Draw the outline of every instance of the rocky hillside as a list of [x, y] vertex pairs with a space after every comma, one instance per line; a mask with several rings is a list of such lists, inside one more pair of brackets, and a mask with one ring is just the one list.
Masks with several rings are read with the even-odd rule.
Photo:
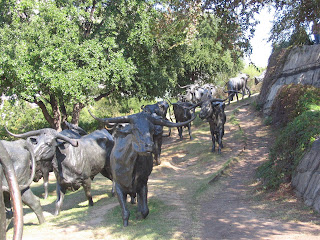
[[264, 115], [270, 115], [271, 107], [277, 93], [281, 86], [292, 83], [297, 84], [312, 85], [316, 87], [320, 87], [320, 45], [308, 45], [285, 49], [283, 49], [274, 53], [270, 56], [266, 74], [262, 85], [260, 94], [257, 102], [262, 106]]

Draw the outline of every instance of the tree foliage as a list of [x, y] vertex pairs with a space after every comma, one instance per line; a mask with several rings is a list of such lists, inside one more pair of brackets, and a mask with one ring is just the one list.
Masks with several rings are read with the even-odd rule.
[[272, 3], [276, 10], [275, 19], [271, 31], [271, 35], [270, 40], [275, 44], [273, 45], [278, 45], [284, 42], [288, 42], [289, 45], [293, 45], [310, 44], [310, 39], [308, 34], [312, 21], [320, 21], [320, 2], [317, 0], [297, 1], [289, 0], [291, 1], [275, 0], [273, 1], [267, 1]]
[[[36, 103], [40, 106], [47, 120], [54, 128], [59, 129], [62, 117], [67, 118], [67, 111], [66, 104], [73, 104], [73, 109], [80, 108], [96, 97], [107, 95], [111, 92], [121, 88], [129, 87], [132, 83], [132, 75], [135, 71], [135, 67], [129, 58], [124, 57], [123, 50], [118, 47], [114, 37], [104, 34], [103, 22], [100, 17], [102, 12], [98, 10], [93, 12], [97, 15], [92, 14], [93, 8], [100, 6], [91, 6], [91, 11], [83, 4], [75, 5], [68, 2], [62, 6], [60, 2], [44, 1], [21, 1], [21, 4], [13, 4], [10, 11], [2, 13], [6, 15], [6, 21], [2, 22], [1, 41], [1, 85], [7, 88], [9, 95], [14, 94], [27, 101]], [[51, 106], [52, 116], [47, 108], [47, 104]]]
[[17, 98], [38, 104], [46, 119], [53, 128], [60, 129], [61, 122], [71, 116], [73, 123], [78, 123], [81, 109], [88, 104], [103, 97], [117, 98], [126, 97], [151, 98], [163, 95], [180, 84], [187, 84], [201, 77], [211, 81], [217, 75], [227, 75], [241, 68], [240, 59], [249, 48], [248, 41], [250, 37], [244, 34], [254, 23], [249, 20], [258, 7], [254, 4], [247, 5], [240, 1], [221, 1], [161, 0], [145, 1], [141, 0], [77, 1], [73, 0], [61, 1], [8, 0], [0, 2], [0, 24], [1, 28], [0, 39], [1, 54], [0, 59], [0, 78], [2, 91], [9, 95], [16, 94]]

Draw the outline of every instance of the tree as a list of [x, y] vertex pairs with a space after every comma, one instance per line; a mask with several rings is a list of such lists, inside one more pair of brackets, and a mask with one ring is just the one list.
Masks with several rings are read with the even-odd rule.
[[232, 49], [225, 49], [224, 43], [219, 35], [221, 31], [220, 26], [220, 20], [212, 14], [206, 13], [201, 18], [197, 27], [198, 34], [196, 36], [195, 40], [189, 45], [185, 45], [182, 51], [184, 54], [182, 59], [184, 65], [185, 73], [184, 75], [191, 79], [196, 80], [201, 79], [213, 83], [217, 75], [224, 73], [232, 74], [239, 71], [242, 67], [241, 54], [243, 53], [238, 49], [230, 48]]
[[[135, 71], [135, 67], [130, 59], [124, 57], [123, 50], [118, 47], [113, 36], [104, 35], [106, 25], [101, 16], [103, 12], [102, 5], [93, 0], [91, 7], [80, 2], [40, 1], [23, 1], [15, 4], [10, 0], [8, 6], [2, 6], [0, 42], [1, 50], [0, 62], [1, 66], [1, 87], [10, 95], [15, 94], [20, 98], [38, 105], [41, 109], [45, 118], [52, 127], [59, 130], [62, 122], [68, 117], [68, 112], [72, 112], [72, 123], [78, 123], [80, 111], [86, 104], [94, 99], [98, 99], [122, 88], [130, 87], [132, 80], [132, 76]], [[69, 109], [71, 104], [73, 110]]]
[[[224, 4], [229, 9], [224, 9], [222, 4], [216, 1], [184, 0], [179, 1], [165, 0], [112, 0], [101, 2], [96, 0], [88, 1], [69, 0], [65, 1], [43, 1], [28, 0], [18, 1], [1, 1], [0, 20], [1, 31], [0, 38], [1, 55], [0, 88], [9, 95], [15, 94], [21, 99], [37, 104], [52, 127], [59, 130], [62, 121], [71, 116], [74, 124], [78, 123], [80, 110], [89, 103], [106, 96], [116, 98], [125, 96], [143, 98], [162, 96], [176, 86], [178, 81], [182, 84], [195, 80], [189, 77], [196, 72], [203, 74], [214, 74], [221, 71], [225, 72], [234, 71], [239, 67], [239, 59], [248, 47], [243, 34], [253, 7], [249, 8], [237, 1], [233, 4]], [[216, 16], [216, 20], [202, 19], [203, 11], [209, 11]], [[205, 32], [211, 22], [215, 26], [214, 31]], [[197, 55], [197, 59], [191, 55]], [[204, 53], [210, 51], [209, 55]], [[215, 21], [219, 21], [218, 26]]]
[[273, 1], [270, 1], [276, 9], [275, 19], [272, 27], [270, 41], [274, 42], [274, 46], [287, 42], [291, 45], [310, 44], [310, 39], [306, 35], [309, 29], [310, 23], [315, 20], [316, 21], [320, 19], [320, 3], [318, 0], [296, 1], [290, 1], [277, 0]]

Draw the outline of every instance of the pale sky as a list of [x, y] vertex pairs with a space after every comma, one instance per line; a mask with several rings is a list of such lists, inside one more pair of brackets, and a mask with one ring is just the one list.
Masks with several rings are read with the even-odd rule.
[[[251, 39], [251, 43], [253, 50], [251, 57], [252, 62], [258, 67], [267, 67], [268, 61], [268, 59], [271, 53], [272, 47], [271, 48], [271, 43], [268, 43], [267, 40], [269, 38], [272, 25], [272, 23], [274, 12], [269, 13], [267, 8], [266, 10], [266, 8], [262, 10], [260, 14], [256, 16], [257, 20], [261, 21], [260, 22], [256, 27], [255, 35], [253, 39]], [[245, 58], [246, 63], [250, 63], [249, 62], [248, 58]]]

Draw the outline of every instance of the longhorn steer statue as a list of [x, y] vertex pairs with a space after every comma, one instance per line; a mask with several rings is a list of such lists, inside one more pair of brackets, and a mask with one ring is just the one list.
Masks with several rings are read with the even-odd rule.
[[[188, 121], [192, 118], [192, 113], [190, 107], [194, 106], [194, 104], [187, 102], [179, 102], [171, 104], [173, 105], [174, 114], [176, 121], [176, 123]], [[183, 130], [183, 126], [188, 128], [189, 135], [190, 139], [192, 139], [191, 132], [191, 122], [187, 123], [189, 124], [179, 126], [177, 127], [179, 136], [181, 141], [183, 138], [183, 134], [182, 136]]]
[[199, 117], [204, 120], [205, 119], [209, 122], [211, 135], [213, 144], [211, 152], [215, 152], [215, 144], [217, 140], [218, 146], [218, 153], [220, 154], [223, 147], [222, 139], [224, 135], [224, 125], [226, 121], [226, 115], [224, 111], [225, 107], [225, 103], [224, 102], [229, 98], [227, 98], [223, 100], [221, 99], [209, 99], [198, 104], [199, 105], [201, 106], [201, 110], [199, 114]]
[[[154, 151], [153, 151], [156, 164], [156, 165], [160, 165], [161, 163], [160, 157], [162, 144], [163, 126], [157, 125], [155, 125], [154, 136], [153, 134], [154, 147]], [[143, 111], [152, 114], [156, 114], [164, 119], [166, 119], [167, 111], [169, 107], [169, 104], [165, 101], [160, 101], [155, 104], [143, 106], [141, 108]]]
[[110, 153], [114, 143], [113, 139], [109, 132], [105, 129], [95, 131], [78, 139], [72, 139], [59, 133], [53, 129], [47, 128], [20, 134], [10, 134], [16, 137], [27, 138], [32, 138], [32, 136], [36, 136], [34, 145], [34, 151], [36, 159], [44, 161], [53, 161], [53, 168], [57, 181], [57, 197], [55, 215], [60, 213], [61, 208], [66, 191], [70, 189], [74, 191], [79, 189], [82, 184], [87, 198], [91, 207], [93, 203], [91, 192], [91, 182], [95, 176], [99, 173], [112, 180], [110, 169]]
[[[35, 173], [35, 167], [36, 163], [32, 145], [25, 140], [21, 139], [16, 141], [10, 141], [2, 140], [0, 141], [2, 145], [8, 153], [14, 167], [14, 170], [19, 184], [19, 188], [21, 192], [21, 196], [22, 202], [28, 206], [33, 210], [37, 217], [40, 224], [45, 222], [42, 209], [39, 198], [34, 195], [31, 190], [30, 186], [33, 180]], [[10, 196], [8, 188], [8, 184], [4, 179], [1, 184], [5, 188], [4, 193], [4, 200], [7, 208], [10, 209], [11, 207], [10, 200]]]
[[13, 240], [21, 240], [23, 231], [23, 211], [20, 191], [19, 186], [13, 165], [10, 158], [9, 154], [6, 149], [0, 141], [0, 240], [6, 239], [6, 228], [7, 230], [5, 205], [3, 197], [3, 190], [2, 186], [3, 176], [4, 175], [9, 187], [10, 196], [12, 200], [13, 204], [14, 224], [14, 231]]
[[266, 74], [266, 70], [265, 70], [258, 76], [254, 77], [255, 82], [255, 86], [256, 85], [263, 81], [265, 77]]
[[238, 101], [239, 101], [238, 96], [238, 91], [241, 91], [242, 93], [242, 98], [243, 100], [246, 90], [247, 90], [249, 94], [249, 98], [251, 95], [251, 93], [248, 87], [247, 86], [247, 82], [249, 78], [249, 75], [243, 73], [234, 78], [230, 78], [227, 84], [228, 93], [229, 97], [229, 100], [228, 105], [233, 99], [233, 93], [235, 93], [237, 100]]
[[141, 214], [143, 218], [146, 218], [149, 212], [147, 201], [147, 194], [148, 190], [147, 186], [148, 178], [152, 171], [153, 165], [153, 159], [152, 154], [154, 145], [153, 138], [155, 125], [174, 127], [182, 126], [187, 124], [194, 120], [195, 116], [187, 122], [177, 123], [173, 123], [154, 114], [151, 114], [144, 112], [139, 113], [127, 116], [112, 118], [98, 118], [91, 114], [95, 119], [106, 124], [111, 123], [128, 123], [125, 127], [116, 129], [113, 135], [115, 140], [115, 144], [110, 156], [111, 168], [115, 189], [122, 211], [123, 226], [128, 226], [128, 222], [130, 214], [129, 210], [127, 209], [126, 200], [128, 194], [131, 195], [137, 194], [138, 210]]
[[[43, 179], [43, 184], [45, 192], [44, 197], [45, 200], [48, 197], [49, 173], [53, 172], [53, 168], [52, 161], [37, 161], [37, 165], [36, 172], [34, 179], [35, 182], [38, 182], [42, 177]], [[65, 129], [59, 133], [61, 134], [68, 137], [72, 139], [77, 139], [81, 138], [81, 136], [89, 134], [87, 132], [80, 127], [73, 124], [71, 124], [66, 121], [63, 123]], [[37, 144], [37, 138], [38, 137], [34, 136], [29, 139], [35, 144]]]

